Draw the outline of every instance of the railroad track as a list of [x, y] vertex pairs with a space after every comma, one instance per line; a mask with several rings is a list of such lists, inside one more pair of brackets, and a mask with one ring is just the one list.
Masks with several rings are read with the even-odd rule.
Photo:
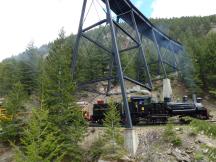
[[207, 120], [207, 122], [214, 123], [216, 123], [216, 120]]
[[[165, 123], [140, 123], [133, 126], [136, 127], [141, 127], [156, 126], [162, 126], [168, 124], [167, 122]], [[180, 122], [174, 121], [176, 122], [168, 122], [175, 125], [187, 125], [191, 123], [189, 122], [184, 122], [178, 121]], [[104, 127], [102, 124], [94, 123], [89, 123], [89, 127]], [[216, 123], [216, 120], [204, 120], [207, 122], [212, 123]], [[121, 126], [124, 127], [124, 125]]]

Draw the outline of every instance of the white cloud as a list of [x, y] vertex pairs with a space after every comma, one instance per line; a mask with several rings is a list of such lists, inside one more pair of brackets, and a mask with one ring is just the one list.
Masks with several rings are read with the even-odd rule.
[[153, 9], [153, 11], [151, 17], [156, 18], [165, 18], [187, 16], [204, 16], [209, 15], [216, 14], [216, 1], [214, 0], [155, 0], [152, 5]]
[[[17, 54], [20, 52], [24, 51], [27, 45], [30, 41], [34, 41], [35, 45], [39, 46], [45, 43], [47, 43], [55, 39], [58, 35], [60, 28], [64, 27], [67, 35], [77, 32], [79, 21], [82, 5], [82, 0], [33, 0], [0, 0], [0, 60], [9, 56]], [[86, 24], [90, 24], [98, 20], [98, 18], [95, 10], [91, 10], [94, 12], [90, 12], [89, 18]], [[95, 3], [97, 9], [99, 8], [97, 3]], [[99, 11], [99, 15], [101, 15], [101, 11]]]

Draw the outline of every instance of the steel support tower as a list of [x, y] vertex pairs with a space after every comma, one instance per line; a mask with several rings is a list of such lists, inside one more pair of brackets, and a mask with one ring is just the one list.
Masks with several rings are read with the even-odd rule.
[[[161, 66], [164, 74], [164, 78], [167, 78], [167, 74], [164, 65], [164, 63], [168, 64], [162, 58], [160, 50], [161, 47], [167, 48], [175, 53], [182, 47], [180, 45], [161, 32], [156, 29], [132, 4], [129, 0], [101, 0], [105, 3], [106, 9], [106, 18], [84, 29], [83, 26], [87, 3], [88, 0], [83, 0], [83, 3], [80, 20], [78, 32], [76, 39], [72, 57], [72, 64], [71, 66], [73, 79], [76, 75], [76, 67], [79, 47], [81, 38], [83, 37], [108, 53], [109, 53], [112, 58], [110, 64], [110, 76], [100, 79], [89, 82], [94, 83], [107, 80], [108, 84], [107, 93], [110, 89], [110, 82], [113, 78], [117, 78], [121, 88], [121, 92], [123, 100], [123, 106], [125, 111], [126, 117], [126, 128], [132, 128], [132, 125], [126, 90], [125, 81], [126, 80], [143, 87], [151, 91], [152, 89], [152, 81], [149, 69], [146, 58], [145, 51], [142, 40], [142, 37], [145, 36], [154, 42], [156, 46], [158, 54], [158, 62]], [[138, 81], [128, 77], [123, 73], [122, 66], [120, 58], [121, 53], [137, 48], [139, 51], [139, 55], [144, 66], [145, 72], [148, 82], [146, 85]], [[104, 23], [108, 23], [111, 35], [112, 43], [112, 47], [110, 50], [99, 42], [94, 40], [84, 33]], [[137, 45], [124, 49], [120, 49], [117, 42], [118, 35], [117, 33], [119, 29], [130, 38]], [[121, 17], [128, 25], [132, 27], [136, 34], [136, 39], [129, 33], [120, 26], [118, 21]], [[112, 72], [113, 64], [115, 64], [117, 76], [112, 77]], [[117, 22], [112, 18], [111, 11], [115, 12], [117, 16]], [[157, 41], [162, 37], [167, 44], [168, 42], [168, 46], [165, 46], [163, 43]], [[148, 31], [150, 31], [150, 34], [147, 34], [141, 31]], [[120, 6], [125, 7], [121, 9], [121, 7], [115, 8], [116, 6]], [[173, 65], [169, 65], [176, 68], [177, 64]]]

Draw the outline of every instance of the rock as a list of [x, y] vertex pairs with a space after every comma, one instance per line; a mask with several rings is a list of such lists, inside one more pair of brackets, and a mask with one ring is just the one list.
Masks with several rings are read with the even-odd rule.
[[125, 154], [123, 157], [118, 160], [118, 162], [133, 162], [133, 160], [127, 156]]
[[177, 131], [181, 131], [181, 128], [178, 127], [174, 129]]
[[189, 154], [190, 154], [194, 151], [191, 149], [187, 149], [185, 152]]
[[171, 149], [167, 149], [169, 150], [165, 153], [168, 155], [172, 155], [172, 150]]
[[190, 156], [186, 153], [185, 152], [178, 149], [178, 148], [174, 148], [176, 149], [172, 150], [172, 155], [175, 157], [177, 161], [182, 162], [191, 162]]
[[[133, 162], [134, 160], [128, 156], [124, 155], [124, 156], [120, 158], [117, 160], [105, 160], [101, 157], [98, 161], [99, 162]], [[111, 159], [112, 159], [112, 158], [111, 157]]]
[[216, 141], [212, 140], [205, 136], [201, 135], [197, 137], [196, 141], [199, 141], [197, 142], [202, 143], [208, 146], [209, 147], [216, 148]]
[[13, 157], [14, 155], [12, 151], [10, 150], [9, 150], [3, 154], [1, 154], [0, 158], [0, 162], [12, 162]]
[[[116, 160], [109, 160], [99, 159], [98, 162], [119, 162]], [[123, 162], [122, 160], [121, 162]]]
[[195, 147], [191, 144], [193, 143], [189, 144], [192, 146], [186, 148], [185, 152], [189, 154], [191, 154], [195, 149]]
[[203, 153], [206, 154], [208, 153], [209, 149], [206, 149], [202, 150]]
[[198, 139], [196, 139], [195, 142], [197, 144], [201, 143], [202, 142]]

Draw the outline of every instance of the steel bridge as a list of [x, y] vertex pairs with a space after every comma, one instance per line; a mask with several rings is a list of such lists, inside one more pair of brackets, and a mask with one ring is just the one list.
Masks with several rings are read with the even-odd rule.
[[[116, 66], [117, 76], [112, 76], [113, 63], [110, 64], [110, 76], [98, 79], [88, 82], [89, 83], [94, 83], [106, 80], [108, 81], [108, 86], [107, 91], [111, 90], [110, 89], [111, 80], [115, 78], [118, 80], [120, 85], [127, 121], [126, 127], [132, 128], [130, 113], [126, 91], [125, 80], [127, 80], [133, 83], [141, 86], [151, 91], [153, 87], [151, 75], [149, 69], [149, 64], [147, 63], [146, 54], [143, 44], [143, 38], [146, 38], [154, 43], [157, 50], [158, 58], [158, 62], [162, 68], [162, 71], [164, 75], [164, 79], [168, 77], [166, 72], [165, 65], [166, 64], [177, 70], [178, 69], [177, 65], [176, 56], [183, 51], [183, 47], [181, 43], [177, 42], [161, 31], [155, 26], [132, 4], [130, 0], [101, 0], [105, 5], [106, 18], [94, 24], [87, 27], [88, 28], [83, 28], [84, 19], [86, 11], [87, 1], [91, 0], [83, 0], [83, 4], [81, 14], [78, 32], [73, 52], [72, 59], [72, 66], [71, 66], [73, 78], [75, 78], [78, 53], [80, 44], [81, 37], [86, 39], [105, 51], [110, 54]], [[144, 65], [145, 73], [147, 77], [148, 83], [144, 84], [123, 74], [122, 65], [120, 58], [121, 53], [128, 51], [133, 49], [138, 49], [142, 61]], [[110, 49], [106, 47], [98, 41], [91, 38], [85, 33], [94, 28], [104, 23], [109, 24], [109, 29], [111, 34], [112, 42], [112, 48]], [[117, 31], [120, 30], [130, 38], [135, 44], [135, 46], [123, 49], [124, 50], [120, 49], [117, 41], [118, 35]], [[166, 62], [163, 58], [161, 52], [161, 48], [168, 50], [172, 53], [173, 57], [173, 64]], [[128, 31], [121, 27], [119, 23], [120, 18], [135, 31], [135, 39]], [[115, 21], [112, 16], [112, 12], [116, 15], [117, 19]]]

